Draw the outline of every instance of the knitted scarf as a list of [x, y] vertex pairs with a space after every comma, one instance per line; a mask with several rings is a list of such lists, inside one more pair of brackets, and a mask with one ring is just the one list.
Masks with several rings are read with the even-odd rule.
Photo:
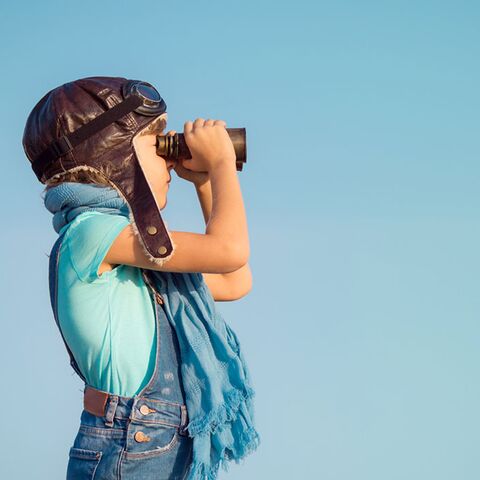
[[[215, 304], [201, 273], [188, 273], [166, 272], [151, 270], [149, 275], [154, 281], [155, 287], [163, 297], [165, 312], [178, 337], [181, 355], [181, 372], [189, 418], [188, 431], [193, 440], [193, 457], [188, 480], [213, 480], [217, 478], [220, 465], [228, 472], [228, 462], [233, 460], [237, 463], [259, 446], [260, 437], [254, 426], [253, 389], [251, 385], [249, 373], [237, 336], [215, 308]], [[45, 206], [53, 215], [53, 227], [57, 233], [80, 213], [93, 210], [108, 214], [129, 216], [129, 206], [114, 188], [73, 182], [65, 182], [47, 190], [44, 199]], [[195, 345], [195, 349], [190, 348], [191, 343]]]

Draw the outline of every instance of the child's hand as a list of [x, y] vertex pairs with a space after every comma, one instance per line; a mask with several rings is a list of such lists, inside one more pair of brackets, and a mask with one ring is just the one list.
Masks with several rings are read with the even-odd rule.
[[[175, 163], [174, 169], [178, 176], [193, 183], [197, 186], [200, 186], [204, 184], [209, 181], [209, 172], [198, 172], [185, 168], [182, 163], [182, 160], [180, 160]], [[175, 135], [176, 131], [175, 130], [171, 130], [166, 133], [166, 135]]]

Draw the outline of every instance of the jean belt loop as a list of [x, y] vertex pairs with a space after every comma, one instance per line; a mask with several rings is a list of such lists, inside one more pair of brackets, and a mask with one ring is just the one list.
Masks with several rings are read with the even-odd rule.
[[109, 427], [113, 427], [113, 422], [115, 415], [116, 408], [118, 404], [119, 399], [117, 395], [111, 395], [110, 397], [109, 395], [109, 400], [107, 408], [107, 411], [105, 415], [105, 425]]

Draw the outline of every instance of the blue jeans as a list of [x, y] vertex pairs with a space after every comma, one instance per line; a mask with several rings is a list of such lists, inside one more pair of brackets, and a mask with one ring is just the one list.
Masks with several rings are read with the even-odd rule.
[[[163, 480], [172, 479], [185, 479], [192, 457], [193, 439], [185, 435], [183, 429], [188, 421], [184, 404], [169, 403], [146, 397], [118, 397], [118, 402], [115, 407], [115, 413], [112, 427], [105, 427], [105, 417], [101, 418], [83, 410], [79, 430], [71, 448], [67, 472], [67, 480], [108, 479], [116, 480], [151, 479]], [[112, 395], [106, 405], [107, 412], [115, 402]]]

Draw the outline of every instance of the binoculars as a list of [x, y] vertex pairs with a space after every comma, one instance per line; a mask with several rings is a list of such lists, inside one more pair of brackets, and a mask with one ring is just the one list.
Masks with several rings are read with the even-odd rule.
[[[174, 135], [163, 136], [157, 135], [156, 148], [156, 154], [166, 159], [179, 160], [192, 158], [190, 151], [182, 133], [177, 133]], [[244, 162], [246, 163], [246, 128], [225, 128], [233, 144], [236, 156], [236, 171], [242, 171]]]

